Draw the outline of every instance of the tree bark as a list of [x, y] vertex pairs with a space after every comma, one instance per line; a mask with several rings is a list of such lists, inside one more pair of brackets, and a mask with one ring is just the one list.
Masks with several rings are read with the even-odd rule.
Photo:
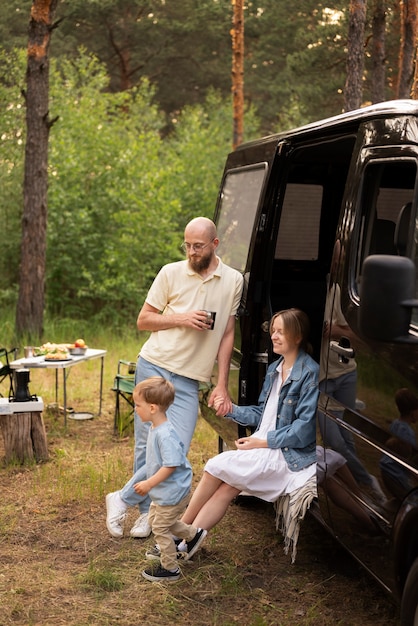
[[[401, 39], [399, 57], [399, 69], [397, 89], [397, 98], [409, 98], [411, 94], [411, 86], [414, 75], [414, 60], [416, 56], [417, 22], [417, 0], [401, 0], [400, 4], [401, 14]], [[415, 79], [413, 91], [415, 92]], [[416, 98], [416, 95], [412, 97]]]
[[372, 43], [372, 76], [371, 95], [372, 103], [378, 103], [386, 100], [385, 91], [385, 80], [386, 76], [385, 67], [386, 60], [385, 45], [386, 13], [386, 0], [374, 0], [372, 24], [372, 32], [373, 36]]
[[[410, 95], [411, 98], [414, 99], [418, 100], [418, 64], [416, 55], [415, 54], [414, 71], [413, 82]], [[415, 31], [415, 50], [417, 50], [418, 48], [418, 28], [416, 28]]]
[[366, 0], [350, 0], [350, 11], [348, 41], [347, 74], [344, 93], [344, 97], [345, 103], [344, 108], [346, 112], [360, 107], [362, 102], [362, 90], [364, 59], [364, 35], [366, 15]]
[[233, 26], [231, 30], [232, 44], [232, 82], [233, 104], [233, 149], [242, 143], [244, 123], [243, 121], [244, 113], [244, 23], [243, 0], [232, 0], [233, 10]]
[[5, 459], [5, 463], [17, 462], [21, 464], [36, 461], [46, 461], [49, 457], [47, 443], [46, 433], [41, 412], [23, 412], [7, 415], [0, 415], [0, 426], [3, 436], [4, 441]]
[[33, 0], [30, 19], [27, 56], [26, 91], [26, 135], [23, 200], [22, 230], [19, 290], [16, 314], [16, 331], [19, 336], [25, 334], [40, 338], [43, 328], [45, 268], [46, 268], [46, 236], [47, 226], [48, 144], [49, 130], [52, 123], [49, 118], [49, 63], [48, 54], [53, 18], [58, 0]]

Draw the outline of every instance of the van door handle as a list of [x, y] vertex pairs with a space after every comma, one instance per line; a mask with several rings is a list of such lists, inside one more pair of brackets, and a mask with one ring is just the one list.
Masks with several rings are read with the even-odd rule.
[[341, 361], [347, 363], [349, 359], [355, 358], [355, 350], [351, 347], [350, 342], [346, 337], [342, 337], [338, 343], [336, 340], [330, 341], [330, 349], [338, 354]]
[[258, 363], [268, 363], [268, 353], [267, 351], [265, 352], [259, 352], [253, 353], [253, 360]]

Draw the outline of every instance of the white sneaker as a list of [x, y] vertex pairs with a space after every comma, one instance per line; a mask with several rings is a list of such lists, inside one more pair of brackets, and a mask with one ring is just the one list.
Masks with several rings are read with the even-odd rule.
[[107, 510], [106, 525], [109, 532], [113, 537], [120, 538], [123, 536], [123, 530], [127, 507], [120, 497], [119, 492], [113, 492], [106, 495], [106, 508]]
[[130, 531], [131, 537], [136, 538], [143, 538], [148, 537], [151, 533], [151, 528], [148, 522], [148, 512], [142, 514], [138, 517]]

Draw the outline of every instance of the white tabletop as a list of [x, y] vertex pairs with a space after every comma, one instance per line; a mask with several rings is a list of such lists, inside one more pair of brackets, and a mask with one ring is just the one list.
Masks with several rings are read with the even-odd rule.
[[92, 349], [88, 348], [85, 354], [80, 356], [70, 355], [67, 360], [47, 360], [44, 356], [25, 358], [21, 358], [10, 362], [9, 364], [12, 369], [28, 368], [26, 369], [35, 368], [43, 368], [62, 369], [74, 366], [84, 361], [104, 357], [107, 351], [98, 349]]

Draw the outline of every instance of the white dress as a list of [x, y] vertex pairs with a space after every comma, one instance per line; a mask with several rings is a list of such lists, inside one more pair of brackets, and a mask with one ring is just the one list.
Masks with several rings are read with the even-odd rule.
[[[257, 497], [268, 502], [273, 502], [283, 495], [291, 493], [305, 484], [316, 472], [316, 462], [298, 471], [291, 471], [280, 448], [256, 448], [248, 450], [232, 450], [221, 453], [208, 461], [204, 469], [208, 473], [248, 495]], [[281, 363], [277, 369], [279, 375], [274, 381], [259, 428], [250, 436], [262, 439], [267, 439], [267, 433], [276, 429], [277, 406], [282, 379]]]

